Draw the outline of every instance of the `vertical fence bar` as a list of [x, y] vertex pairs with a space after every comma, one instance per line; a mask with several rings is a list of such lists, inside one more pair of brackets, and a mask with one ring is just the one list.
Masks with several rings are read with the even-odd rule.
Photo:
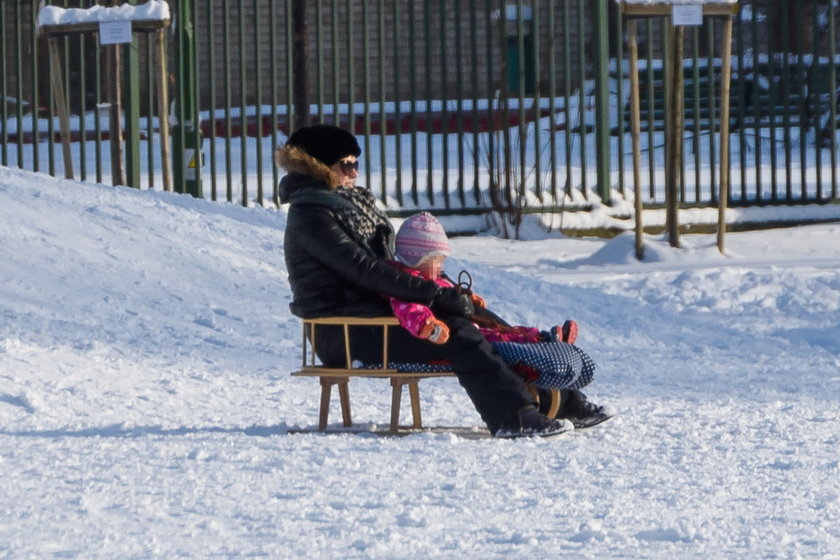
[[519, 153], [518, 169], [519, 173], [516, 204], [520, 206], [525, 199], [527, 165], [526, 156], [527, 146], [526, 109], [525, 105], [526, 73], [525, 44], [524, 39], [525, 31], [524, 27], [523, 0], [517, 0], [516, 9], [516, 25], [518, 86], [516, 91], [517, 101], [518, 139], [517, 146]]
[[836, 28], [835, 7], [833, 2], [828, 2], [829, 42], [829, 125], [828, 132], [830, 133], [829, 137], [831, 168], [831, 195], [832, 199], [836, 199], [838, 195], [837, 158], [837, 142], [836, 138], [837, 122], [837, 87], [836, 64]]
[[540, 13], [541, 9], [540, 0], [534, 0], [533, 7], [533, 23], [530, 31], [532, 34], [531, 39], [534, 46], [533, 58], [534, 78], [534, 89], [532, 95], [534, 120], [533, 124], [534, 132], [534, 161], [533, 165], [534, 177], [534, 191], [539, 201], [543, 203], [542, 182], [542, 171], [541, 162], [543, 151], [540, 126], [541, 120], [541, 77], [542, 69], [540, 55], [541, 42], [540, 35]]
[[331, 18], [330, 24], [331, 34], [331, 43], [332, 47], [331, 52], [332, 74], [332, 100], [333, 124], [337, 126], [341, 126], [339, 105], [340, 103], [340, 62], [339, 23], [338, 15], [339, 15], [337, 0], [332, 0], [330, 8]]
[[102, 146], [101, 136], [102, 132], [101, 119], [101, 112], [100, 108], [103, 102], [101, 85], [102, 81], [102, 74], [101, 70], [102, 66], [102, 49], [97, 47], [94, 54], [95, 60], [95, 73], [94, 96], [95, 102], [94, 123], [95, 169], [96, 183], [103, 183], [103, 169]]
[[731, 55], [733, 24], [733, 16], [729, 15], [724, 21], [722, 32], [723, 42], [721, 84], [721, 115], [720, 168], [720, 191], [718, 211], [717, 246], [720, 252], [724, 253], [726, 226], [726, 211], [728, 202], [730, 198], [730, 163], [729, 159], [730, 147], [729, 117], [730, 111]]
[[[472, 187], [473, 195], [473, 202], [477, 204], [481, 203], [480, 184], [480, 176], [479, 115], [479, 77], [478, 72], [479, 68], [478, 47], [478, 20], [476, 0], [469, 0], [470, 42], [470, 83], [472, 151], [473, 177]], [[487, 129], [490, 133], [492, 127], [488, 124]], [[490, 96], [483, 96], [486, 99]]]
[[[378, 26], [377, 30], [378, 40], [379, 72], [378, 70], [379, 88], [379, 120], [380, 166], [383, 202], [387, 201], [387, 154], [386, 147], [388, 120], [386, 112], [386, 77], [385, 64], [386, 60], [385, 21], [385, 11], [384, 0], [379, 0], [377, 7], [377, 18]], [[396, 189], [397, 199], [401, 198], [399, 190], [399, 170], [395, 178], [397, 184]], [[395, 20], [392, 28], [395, 33], [399, 30]], [[398, 170], [400, 165], [395, 161]], [[394, 135], [398, 139], [398, 132]]]
[[[9, 72], [7, 66], [5, 52], [0, 58], [0, 95], [3, 101], [0, 105], [0, 125], [2, 132], [0, 139], [0, 165], [8, 166], [8, 142], [9, 138], [8, 129], [8, 80]], [[5, 45], [7, 40], [6, 33], [6, 3], [0, 6], [0, 44]], [[19, 126], [18, 124], [18, 134], [20, 134]]]
[[417, 55], [415, 46], [417, 40], [416, 7], [416, 3], [412, 3], [408, 5], [409, 13], [409, 72], [411, 119], [411, 189], [412, 201], [415, 206], [419, 203], [418, 180], [418, 149], [417, 145], [418, 119], [417, 98], [418, 94], [417, 75]]
[[202, 140], [199, 87], [201, 76], [201, 69], [198, 62], [198, 52], [196, 35], [199, 21], [196, 3], [192, 3], [191, 18], [192, 47], [189, 53], [192, 69], [192, 80], [193, 86], [191, 90], [192, 116], [195, 120], [190, 138], [195, 156], [195, 164], [193, 170], [193, 191], [190, 195], [203, 199], [202, 172]]
[[[297, 26], [295, 22], [298, 15], [293, 1], [287, 1], [285, 15], [286, 45], [286, 126], [287, 138], [294, 132], [298, 120], [308, 125], [311, 119], [309, 104], [304, 108], [306, 115], [296, 115], [295, 89], [302, 85], [304, 90], [308, 86], [305, 76], [295, 76], [295, 65], [294, 61], [298, 55], [296, 52], [297, 46], [309, 41], [304, 37], [296, 38]], [[300, 18], [305, 21], [306, 17], [305, 5], [300, 5]], [[304, 52], [301, 60], [306, 60]], [[304, 84], [297, 84], [298, 79]]]
[[745, 67], [744, 46], [744, 29], [743, 18], [736, 16], [737, 20], [737, 39], [738, 61], [738, 130], [739, 152], [740, 180], [740, 196], [741, 200], [747, 200], [747, 194], [746, 188], [747, 184], [746, 151], [746, 130], [744, 125], [746, 105], [746, 84], [744, 68]]
[[557, 133], [557, 110], [556, 103], [557, 91], [556, 74], [557, 70], [556, 49], [557, 39], [555, 13], [555, 0], [548, 0], [548, 18], [547, 27], [550, 38], [548, 47], [549, 107], [550, 122], [549, 127], [549, 140], [550, 182], [550, 191], [554, 204], [557, 204], [558, 195], [557, 172], [557, 143], [556, 139]]
[[[782, 97], [786, 106], [783, 109], [783, 129], [785, 169], [785, 198], [788, 202], [792, 200], [792, 172], [791, 168], [792, 160], [792, 156], [790, 126], [790, 114], [789, 105], [791, 97], [790, 70], [791, 57], [790, 36], [790, 25], [785, 25], [782, 34]], [[781, 5], [783, 14], [789, 14], [789, 4], [788, 0], [782, 0]]]
[[813, 114], [815, 152], [816, 186], [815, 201], [821, 201], [823, 192], [822, 156], [821, 135], [821, 118], [823, 111], [819, 86], [821, 71], [819, 42], [820, 36], [818, 32], [819, 24], [819, 6], [817, 2], [812, 2], [812, 19], [811, 23], [812, 29], [812, 48], [811, 83], [805, 87], [814, 92], [811, 97], [814, 103]]
[[578, 126], [580, 149], [581, 181], [580, 190], [583, 195], [584, 200], [589, 200], [589, 192], [587, 174], [586, 124], [585, 119], [585, 114], [586, 100], [585, 95], [586, 73], [586, 61], [585, 28], [584, 23], [585, 19], [585, 10], [586, 2], [583, 0], [578, 0], [578, 47], [579, 51], [578, 62], [579, 121]]
[[496, 104], [501, 101], [494, 94], [493, 66], [491, 61], [493, 60], [493, 16], [494, 4], [492, 0], [485, 0], [485, 19], [484, 23], [486, 42], [486, 61], [485, 65], [487, 96], [487, 117], [488, 129], [486, 151], [486, 168], [488, 173], [490, 193], [497, 187], [496, 182], [497, 176], [495, 172], [497, 163], [496, 150], [496, 138], [497, 120]]
[[223, 6], [224, 10], [223, 23], [223, 69], [225, 84], [224, 100], [225, 110], [225, 158], [226, 180], [226, 198], [227, 202], [233, 202], [233, 189], [231, 169], [232, 165], [231, 148], [232, 125], [231, 118], [232, 101], [231, 82], [231, 72], [230, 53], [231, 49], [230, 40], [230, 11], [229, 0], [223, 0]]
[[[515, 170], [512, 155], [510, 122], [511, 116], [511, 91], [508, 75], [510, 68], [507, 53], [506, 7], [503, 3], [499, 11], [498, 23], [496, 30], [498, 44], [501, 50], [500, 87], [500, 99], [498, 116], [500, 121], [499, 156], [497, 160], [497, 166], [494, 170], [497, 180], [502, 184], [497, 185], [497, 193], [495, 203], [503, 209], [509, 209], [513, 207], [512, 185], [512, 175]], [[506, 236], [508, 221], [504, 215], [500, 220]]]
[[675, 40], [673, 45], [675, 61], [673, 67], [675, 74], [675, 79], [671, 82], [679, 86], [674, 99], [679, 99], [679, 107], [675, 107], [673, 114], [676, 118], [671, 126], [672, 130], [679, 124], [679, 131], [675, 138], [675, 146], [678, 150], [677, 165], [679, 193], [678, 201], [686, 202], [685, 160], [684, 153], [685, 121], [685, 67], [684, 63], [685, 57], [685, 26], [679, 26], [673, 33]]
[[[17, 100], [16, 109], [17, 139], [16, 137], [17, 157], [17, 167], [24, 168], [23, 149], [23, 107], [22, 100], [24, 99], [23, 90], [23, 64], [22, 49], [18, 48], [15, 52], [14, 62], [16, 81], [16, 96]], [[21, 3], [15, 1], [14, 6], [15, 17], [14, 18], [14, 37], [16, 45], [22, 45], [22, 26]], [[51, 123], [53, 119], [52, 101], [49, 106], [48, 116]], [[50, 174], [55, 175], [54, 167], [52, 163], [53, 158], [51, 156], [50, 161]], [[37, 142], [37, 127], [33, 131], [33, 142]], [[32, 107], [33, 113], [37, 114], [37, 107]]]
[[158, 101], [155, 89], [153, 86], [155, 78], [154, 73], [155, 64], [153, 62], [155, 59], [152, 37], [158, 35], [145, 34], [146, 49], [145, 50], [145, 70], [147, 89], [146, 104], [145, 108], [146, 114], [146, 122], [147, 136], [146, 140], [147, 152], [146, 156], [147, 176], [146, 185], [148, 189], [155, 189], [154, 165], [155, 160], [154, 153], [154, 129], [153, 118], [158, 112], [154, 109], [156, 100]]
[[754, 164], [755, 172], [754, 181], [756, 186], [754, 195], [756, 200], [759, 201], [763, 198], [762, 171], [762, 150], [761, 121], [762, 117], [760, 88], [758, 86], [758, 80], [760, 69], [759, 51], [758, 16], [758, 10], [752, 10], [750, 25], [752, 38], [752, 65], [753, 85], [752, 89], [753, 119], [754, 153]]
[[[806, 105], [805, 60], [804, 31], [802, 27], [804, 18], [802, 13], [805, 8], [805, 1], [796, 6], [796, 15], [794, 24], [796, 44], [795, 48], [797, 52], [795, 59], [796, 67], [796, 83], [799, 113], [799, 152], [800, 174], [800, 196], [803, 201], [808, 198], [807, 185], [807, 139], [809, 126], [806, 111]], [[816, 53], [813, 53], [812, 62], [816, 57]]]
[[464, 98], [463, 69], [462, 30], [462, 7], [461, 0], [455, 0], [455, 47], [456, 73], [456, 102], [457, 160], [458, 174], [457, 189], [461, 208], [465, 207], [465, 172], [464, 167], [465, 163], [464, 158], [464, 109], [463, 102]]
[[778, 190], [779, 190], [777, 172], [777, 150], [776, 127], [776, 99], [778, 90], [778, 86], [776, 82], [776, 48], [775, 41], [777, 38], [772, 31], [775, 23], [775, 10], [769, 9], [767, 13], [766, 39], [769, 51], [768, 62], [768, 74], [767, 79], [769, 86], [769, 121], [771, 172], [771, 200], [778, 201], [779, 197]]
[[[694, 180], [695, 184], [694, 195], [696, 201], [700, 201], [702, 196], [701, 188], [703, 183], [701, 172], [701, 136], [702, 138], [701, 123], [702, 116], [701, 107], [701, 98], [699, 56], [699, 26], [693, 26], [691, 30], [692, 50], [693, 110], [692, 145], [694, 172]], [[715, 118], [710, 114], [709, 119]]]
[[217, 37], [214, 0], [207, 0], [207, 26], [206, 30], [208, 59], [207, 78], [210, 99], [209, 116], [209, 153], [208, 157], [210, 170], [211, 198], [214, 202], [218, 200], [217, 169], [217, 151], [216, 147], [217, 131], [217, 117], [216, 113], [217, 99], [217, 84], [216, 65], [217, 55], [215, 46]]
[[425, 125], [426, 137], [426, 164], [427, 168], [426, 181], [426, 185], [428, 201], [430, 205], [434, 206], [435, 200], [433, 170], [433, 137], [432, 90], [431, 15], [429, 0], [424, 0], [424, 39], [425, 93], [425, 109], [426, 121]]
[[625, 148], [624, 107], [624, 100], [623, 96], [624, 80], [623, 74], [624, 70], [624, 52], [623, 48], [624, 26], [623, 28], [624, 20], [620, 10], [616, 10], [616, 19], [615, 21], [617, 33], [616, 50], [616, 64], [615, 68], [616, 74], [617, 118], [616, 127], [617, 132], [618, 176], [618, 182], [619, 192], [622, 197], [626, 196], [625, 167], [624, 152]]
[[[78, 42], [79, 54], [78, 58], [79, 70], [79, 149], [79, 172], [80, 180], [87, 180], [87, 125], [86, 121], [87, 105], [87, 99], [86, 95], [87, 87], [87, 69], [86, 58], [85, 33], [79, 33], [76, 38]], [[36, 148], [35, 153], [38, 153], [37, 144], [33, 144]], [[37, 87], [33, 93], [34, 98]]]
[[[356, 132], [355, 93], [355, 60], [353, 50], [353, 39], [355, 35], [352, 15], [354, 12], [351, 1], [349, 5], [350, 9], [346, 19], [346, 27], [347, 37], [346, 48], [347, 72], [345, 78], [347, 82], [346, 86], [348, 97], [347, 103], [348, 107], [349, 130]], [[365, 168], [369, 169], [370, 157], [369, 148], [364, 156], [364, 158], [367, 164]], [[364, 49], [368, 54], [369, 45], [365, 42]], [[338, 101], [340, 89], [335, 96]], [[367, 139], [365, 144], [369, 147], [369, 139]], [[337, 79], [336, 84], [340, 83]]]
[[[38, 118], [38, 108], [40, 104], [39, 93], [39, 73], [37, 72], [39, 55], [39, 43], [37, 35], [34, 31], [37, 18], [37, 11], [34, 7], [34, 3], [30, 3], [30, 21], [32, 32], [30, 77], [31, 91], [31, 118], [33, 133], [32, 155], [33, 165], [32, 167], [34, 171], [40, 171], [40, 148]], [[19, 121], [19, 126], [23, 121]]]
[[[274, 155], [278, 147], [278, 130], [279, 126], [278, 111], [279, 100], [278, 95], [278, 85], [279, 75], [277, 66], [278, 62], [277, 52], [278, 48], [277, 39], [278, 32], [277, 9], [275, 2], [269, 2], [269, 18], [271, 31], [270, 36], [269, 70], [270, 88], [271, 110], [270, 118], [271, 118], [270, 138], [271, 154], [270, 159], [272, 163], [271, 200], [273, 205], [280, 207], [278, 184], [279, 180], [278, 166], [274, 162]], [[287, 60], [292, 58], [292, 52], [287, 50], [286, 55]], [[288, 99], [287, 107], [291, 107], [291, 99]]]
[[648, 154], [649, 190], [649, 196], [652, 201], [656, 201], [655, 182], [655, 104], [654, 91], [655, 87], [654, 74], [654, 51], [653, 28], [653, 20], [649, 19], [645, 21], [646, 27], [647, 55], [646, 59], [647, 69], [646, 74], [647, 86], [648, 124], [647, 122]]
[[[366, 184], [372, 188], [371, 175], [372, 177], [370, 152], [371, 140], [371, 116], [370, 112], [371, 100], [370, 84], [371, 82], [370, 41], [369, 18], [368, 4], [367, 0], [362, 0], [362, 17], [363, 59], [363, 108], [365, 155], [366, 166], [365, 164]], [[379, 196], [384, 204], [387, 200], [387, 190], [385, 176], [380, 172], [380, 191]], [[348, 53], [354, 52], [351, 46], [352, 34], [348, 23]], [[354, 123], [352, 95], [351, 93], [350, 109], [351, 123]], [[380, 166], [381, 164], [381, 156], [384, 152], [384, 144], [380, 143]], [[355, 126], [351, 124], [351, 131]], [[380, 117], [381, 115], [381, 104], [380, 106]]]
[[563, 0], [563, 26], [564, 60], [563, 64], [564, 70], [563, 83], [564, 93], [564, 119], [565, 123], [564, 130], [565, 152], [566, 177], [564, 187], [565, 195], [571, 199], [572, 194], [572, 144], [573, 136], [570, 102], [572, 97], [571, 70], [572, 65], [570, 58], [571, 48], [570, 13], [569, 0]]
[[[264, 129], [263, 122], [264, 117], [263, 112], [261, 50], [260, 46], [262, 42], [259, 38], [261, 21], [260, 0], [255, 0], [254, 5], [253, 24], [256, 35], [253, 35], [254, 53], [254, 81], [256, 114], [255, 131], [256, 163], [256, 180], [257, 184], [256, 203], [260, 206], [264, 206], [263, 167], [263, 133]], [[270, 35], [274, 35], [276, 31], [272, 28]]]
[[322, 0], [316, 0], [316, 23], [315, 27], [316, 31], [316, 65], [317, 69], [316, 90], [318, 94], [318, 123], [325, 123], [325, 99], [324, 74], [325, 70], [323, 41], [324, 41]]
[[609, 41], [608, 0], [597, 0], [593, 9], [596, 26], [594, 31], [596, 44], [595, 53], [595, 112], [596, 170], [598, 193], [603, 203], [611, 205], [611, 170], [609, 120]]
[[122, 46], [123, 65], [124, 75], [117, 78], [124, 80], [125, 86], [124, 91], [124, 117], [125, 121], [124, 132], [126, 183], [133, 188], [140, 188], [140, 133], [139, 129], [140, 115], [139, 82], [139, 62], [137, 34], [133, 34], [131, 42]]
[[240, 149], [241, 205], [247, 207], [249, 203], [248, 176], [248, 138], [247, 134], [249, 119], [247, 112], [247, 65], [245, 57], [246, 48], [245, 39], [245, 22], [246, 18], [245, 7], [242, 2], [238, 2], [238, 27], [239, 75], [239, 89]]
[[[669, 189], [669, 148], [670, 132], [673, 125], [673, 118], [670, 110], [672, 97], [671, 90], [672, 67], [673, 39], [669, 17], [661, 17], [657, 19], [660, 26], [661, 47], [662, 79], [662, 97], [663, 111], [662, 116], [664, 145], [662, 150], [665, 158], [663, 189], [666, 208], [666, 230], [669, 220], [667, 207], [670, 198]], [[678, 235], [672, 231], [670, 236], [672, 240], [678, 239]]]
[[[69, 79], [71, 74], [70, 69], [70, 35], [66, 35], [58, 42], [61, 46], [61, 58], [63, 83], [61, 88], [63, 92], [64, 105], [66, 109], [68, 118], [72, 101], [72, 94], [70, 90]], [[64, 153], [65, 165], [65, 177], [67, 172], [67, 160], [72, 158], [72, 145], [64, 146], [64, 141], [62, 141], [62, 149]], [[124, 126], [121, 128], [124, 139], [127, 139], [128, 134]], [[37, 143], [33, 143], [33, 156], [37, 151]], [[63, 7], [69, 8], [69, 0], [64, 0]], [[124, 69], [129, 61], [125, 60], [120, 63]], [[122, 108], [125, 116], [127, 108], [124, 102]], [[123, 141], [123, 149], [128, 149], [128, 143]], [[123, 80], [123, 77], [118, 75], [116, 80]]]
[[404, 205], [402, 174], [403, 170], [402, 163], [402, 113], [401, 102], [403, 89], [401, 88], [402, 82], [400, 78], [403, 67], [400, 62], [401, 47], [403, 43], [400, 6], [400, 2], [393, 2], [393, 83], [393, 109], [395, 161], [396, 170], [395, 179], [395, 186], [396, 198], [400, 206]]
[[715, 88], [716, 76], [715, 37], [714, 20], [707, 22], [707, 59], [708, 69], [709, 91], [709, 167], [711, 191], [711, 201], [718, 201], [719, 199], [713, 186], [718, 184], [716, 160], [716, 151], [715, 132], [721, 129], [714, 126], [719, 120], [715, 117], [718, 113], [716, 102]]
[[442, 149], [442, 188], [444, 205], [448, 210], [451, 206], [449, 187], [449, 130], [448, 93], [447, 89], [448, 73], [444, 70], [447, 66], [447, 52], [446, 27], [448, 20], [445, 2], [439, 2], [439, 27], [440, 65], [439, 69], [440, 83], [440, 94], [441, 114], [440, 114]]

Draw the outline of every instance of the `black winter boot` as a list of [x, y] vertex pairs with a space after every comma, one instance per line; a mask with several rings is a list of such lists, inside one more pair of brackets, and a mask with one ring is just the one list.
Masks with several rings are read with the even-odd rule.
[[519, 411], [516, 425], [504, 425], [492, 432], [495, 437], [509, 439], [523, 437], [549, 437], [559, 435], [574, 429], [572, 423], [567, 420], [559, 419], [550, 419], [538, 411], [536, 407], [528, 405]]
[[576, 429], [587, 428], [601, 423], [616, 415], [616, 411], [612, 406], [606, 405], [598, 405], [590, 402], [582, 392], [575, 390], [561, 390], [561, 401], [560, 408], [556, 416], [557, 418], [570, 420]]

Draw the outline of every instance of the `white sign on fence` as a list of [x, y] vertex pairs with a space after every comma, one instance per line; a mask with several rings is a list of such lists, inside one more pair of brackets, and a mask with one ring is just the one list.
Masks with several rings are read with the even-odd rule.
[[130, 43], [132, 40], [132, 22], [128, 20], [124, 21], [111, 21], [99, 23], [99, 41], [101, 45], [111, 44]]
[[700, 4], [676, 4], [672, 6], [672, 22], [674, 26], [695, 26], [702, 25], [703, 13], [703, 6]]

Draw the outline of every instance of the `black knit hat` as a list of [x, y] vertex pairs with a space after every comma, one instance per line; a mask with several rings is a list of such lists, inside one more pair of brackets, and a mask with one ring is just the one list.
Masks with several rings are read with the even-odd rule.
[[361, 149], [354, 135], [347, 130], [331, 125], [318, 124], [310, 126], [304, 126], [293, 133], [286, 142], [286, 146], [294, 146], [301, 149], [311, 156], [330, 167], [344, 157], [351, 155], [358, 157], [361, 153]]

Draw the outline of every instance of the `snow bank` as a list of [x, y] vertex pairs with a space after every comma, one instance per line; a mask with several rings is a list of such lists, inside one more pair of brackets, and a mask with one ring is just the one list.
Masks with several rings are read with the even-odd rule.
[[648, 261], [633, 260], [632, 233], [611, 240], [569, 239], [525, 225], [531, 241], [509, 241], [486, 236], [453, 238], [448, 271], [471, 270], [477, 291], [514, 322], [549, 326], [571, 316], [581, 324], [580, 344], [600, 366], [587, 394], [617, 407], [620, 416], [602, 425], [551, 440], [498, 441], [481, 436], [479, 417], [454, 379], [428, 380], [420, 385], [425, 424], [463, 427], [389, 438], [372, 433], [387, 427], [389, 388], [382, 380], [353, 380], [350, 390], [357, 433], [318, 434], [318, 381], [288, 376], [299, 364], [300, 325], [288, 311], [289, 291], [283, 257], [284, 212], [197, 200], [187, 196], [79, 183], [0, 167], [0, 546], [0, 557], [19, 558], [463, 558], [839, 558], [840, 543], [840, 412], [840, 224], [728, 235], [728, 255], [716, 252], [714, 236], [683, 236], [684, 249], [674, 250], [660, 236], [647, 238]]

